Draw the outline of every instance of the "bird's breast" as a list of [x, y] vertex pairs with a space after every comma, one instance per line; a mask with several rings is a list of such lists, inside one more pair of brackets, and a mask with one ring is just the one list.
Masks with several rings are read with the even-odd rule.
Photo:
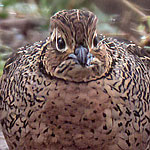
[[[30, 127], [38, 129], [37, 134], [40, 126], [45, 128], [46, 132], [39, 135], [45, 139], [49, 139], [50, 143], [61, 142], [62, 145], [69, 146], [74, 144], [78, 145], [78, 148], [87, 148], [88, 145], [91, 145], [91, 147], [97, 146], [102, 144], [103, 141], [102, 138], [106, 139], [100, 135], [104, 134], [109, 133], [111, 129], [112, 124], [111, 111], [110, 109], [111, 105], [111, 101], [108, 94], [104, 92], [100, 81], [96, 81], [85, 83], [81, 83], [67, 82], [60, 80], [54, 81], [54, 79], [48, 87], [44, 90], [43, 95], [47, 95], [45, 98], [46, 101], [41, 110], [31, 115], [30, 122]], [[38, 124], [34, 122], [35, 118], [40, 121]], [[37, 141], [39, 139], [34, 137]], [[90, 141], [94, 141], [91, 143]]]

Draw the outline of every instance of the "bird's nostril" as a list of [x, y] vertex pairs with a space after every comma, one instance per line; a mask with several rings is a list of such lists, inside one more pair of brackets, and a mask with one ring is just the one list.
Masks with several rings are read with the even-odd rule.
[[76, 48], [74, 52], [75, 55], [77, 56], [79, 52], [79, 48]]

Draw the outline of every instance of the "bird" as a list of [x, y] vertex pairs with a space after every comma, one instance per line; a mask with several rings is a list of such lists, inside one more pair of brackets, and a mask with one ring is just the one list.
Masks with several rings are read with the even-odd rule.
[[63, 10], [59, 11], [50, 18], [50, 27], [49, 36], [45, 40], [33, 43], [20, 48], [10, 56], [5, 65], [0, 81], [0, 121], [6, 141], [10, 150], [38, 150], [42, 149], [47, 150], [136, 150], [150, 150], [150, 75], [148, 67], [140, 57], [133, 52], [142, 48], [132, 42], [126, 43], [113, 38], [104, 36], [99, 34], [97, 28], [97, 17], [93, 12], [86, 10], [72, 9], [70, 10]]

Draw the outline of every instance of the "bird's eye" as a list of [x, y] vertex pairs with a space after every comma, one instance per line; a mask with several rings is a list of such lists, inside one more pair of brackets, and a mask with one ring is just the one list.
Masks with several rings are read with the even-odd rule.
[[56, 46], [58, 50], [62, 50], [65, 49], [66, 45], [65, 40], [61, 37], [60, 37], [57, 39]]
[[98, 39], [96, 35], [93, 39], [93, 46], [96, 47], [97, 47], [98, 41]]

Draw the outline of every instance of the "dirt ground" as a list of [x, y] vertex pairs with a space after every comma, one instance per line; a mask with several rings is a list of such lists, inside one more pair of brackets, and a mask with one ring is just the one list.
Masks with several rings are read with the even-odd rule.
[[8, 150], [8, 147], [2, 132], [1, 130], [1, 126], [0, 129], [0, 150]]

